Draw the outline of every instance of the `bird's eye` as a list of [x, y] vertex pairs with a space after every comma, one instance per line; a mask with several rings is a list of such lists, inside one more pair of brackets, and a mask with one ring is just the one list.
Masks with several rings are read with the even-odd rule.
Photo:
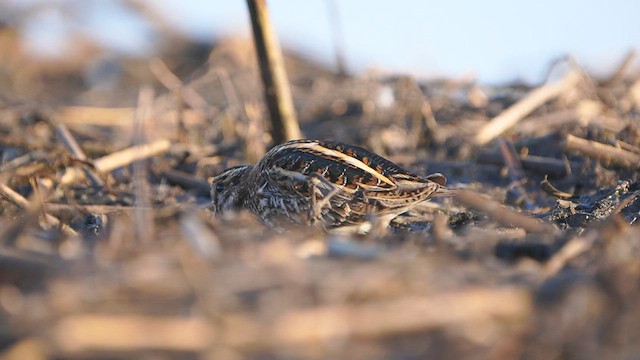
[[224, 190], [224, 185], [222, 183], [218, 183], [215, 188], [216, 192], [220, 192]]

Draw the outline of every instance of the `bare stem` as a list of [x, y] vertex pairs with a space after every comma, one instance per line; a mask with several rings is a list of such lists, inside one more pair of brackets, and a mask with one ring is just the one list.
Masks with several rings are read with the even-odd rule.
[[250, 13], [257, 55], [264, 87], [265, 96], [271, 119], [273, 139], [275, 143], [281, 143], [288, 140], [298, 139], [302, 136], [296, 116], [290, 89], [284, 65], [283, 56], [270, 20], [265, 0], [247, 0]]

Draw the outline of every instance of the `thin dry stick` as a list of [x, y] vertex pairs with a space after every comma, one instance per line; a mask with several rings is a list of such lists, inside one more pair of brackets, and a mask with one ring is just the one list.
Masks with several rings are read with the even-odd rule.
[[270, 20], [265, 0], [247, 0], [250, 13], [254, 37], [254, 41], [259, 62], [264, 88], [265, 97], [271, 120], [273, 139], [275, 143], [281, 143], [290, 140], [302, 138], [302, 134], [297, 120], [284, 64], [283, 56]]
[[629, 151], [633, 153], [638, 154], [640, 155], [640, 147], [635, 146], [626, 142], [620, 140], [616, 140], [616, 145], [621, 148], [625, 150]]
[[619, 203], [613, 211], [612, 214], [613, 215], [620, 213], [621, 211], [631, 204], [637, 199], [640, 194], [636, 192], [630, 195]]
[[516, 212], [493, 200], [487, 198], [470, 190], [459, 190], [454, 193], [458, 201], [466, 205], [479, 210], [483, 212], [495, 221], [503, 225], [524, 228], [527, 232], [540, 233], [551, 233], [555, 230], [551, 225], [521, 213]]
[[572, 239], [559, 250], [545, 265], [543, 275], [543, 279], [546, 279], [558, 273], [569, 261], [582, 254], [591, 248], [599, 236], [599, 233], [595, 231], [591, 231], [584, 235], [573, 239]]
[[114, 205], [81, 205], [73, 204], [51, 203], [46, 203], [47, 210], [53, 214], [62, 214], [63, 216], [68, 214], [72, 214], [80, 212], [84, 213], [103, 214], [124, 214], [129, 215], [132, 209], [130, 206]]
[[[322, 212], [322, 209], [326, 207], [334, 196], [339, 193], [341, 189], [339, 187], [332, 184], [325, 178], [321, 176], [315, 176], [311, 179], [312, 189], [311, 193], [312, 195], [311, 199], [312, 201], [311, 209], [312, 211], [312, 218], [314, 221], [319, 218]], [[326, 186], [332, 188], [332, 190], [318, 202], [316, 204], [316, 189], [320, 190], [319, 189], [319, 184], [324, 182]]]
[[566, 150], [578, 152], [588, 157], [607, 161], [628, 168], [640, 168], [640, 155], [623, 149], [614, 147], [610, 145], [605, 144], [594, 141], [579, 138], [569, 134], [566, 138]]
[[45, 198], [48, 198], [52, 190], [51, 181], [40, 181], [36, 178], [28, 179], [33, 190], [33, 197], [32, 201], [37, 202], [37, 206], [41, 212], [44, 220], [47, 224], [49, 228], [53, 226], [57, 226], [60, 224], [59, 220], [54, 217], [49, 215], [45, 206]]
[[[73, 136], [70, 132], [65, 124], [58, 122], [55, 127], [56, 131], [58, 135], [61, 139], [63, 143], [71, 153], [73, 156], [82, 161], [85, 161], [89, 160]], [[97, 188], [101, 188], [104, 186], [104, 182], [91, 170], [84, 167], [83, 166], [83, 170], [85, 174], [91, 182], [93, 186]]]
[[421, 141], [423, 137], [427, 137], [429, 141], [440, 143], [444, 140], [436, 120], [429, 100], [423, 92], [415, 79], [411, 77], [403, 77], [396, 83], [396, 91], [399, 97], [403, 98], [403, 105], [414, 120], [419, 122], [419, 126], [424, 126], [424, 130], [418, 131], [414, 131], [412, 135], [414, 143], [417, 144]]
[[21, 167], [25, 167], [32, 164], [34, 162], [42, 162], [50, 160], [49, 154], [42, 150], [36, 150], [23, 155], [19, 156], [0, 165], [0, 174], [5, 172], [13, 174], [12, 175], [16, 174], [16, 170], [20, 169]]
[[150, 61], [149, 68], [156, 77], [165, 87], [171, 91], [178, 92], [184, 101], [191, 107], [195, 109], [204, 109], [208, 107], [208, 104], [206, 100], [190, 86], [185, 86], [183, 82], [170, 70], [162, 60], [155, 58]]
[[[523, 169], [554, 177], [558, 177], [565, 176], [570, 173], [566, 163], [560, 159], [531, 155], [527, 155], [525, 156], [520, 156], [519, 159]], [[477, 158], [478, 163], [483, 163], [499, 165], [503, 165], [504, 161], [501, 155], [494, 153], [481, 153]], [[571, 167], [577, 167], [578, 163], [573, 163], [568, 165]]]
[[[149, 144], [138, 145], [127, 148], [102, 157], [93, 161], [94, 166], [97, 171], [101, 173], [106, 173], [120, 167], [128, 165], [135, 161], [158, 155], [163, 153], [170, 149], [171, 145], [170, 140], [162, 139]], [[82, 178], [84, 174], [81, 170], [74, 168], [67, 168], [61, 178], [61, 184], [70, 184]]]
[[188, 132], [184, 120], [183, 112], [186, 108], [185, 104], [189, 104], [190, 107], [196, 108], [200, 106], [204, 106], [205, 102], [195, 91], [186, 88], [181, 80], [174, 74], [170, 70], [163, 61], [157, 58], [155, 58], [150, 61], [149, 67], [151, 71], [161, 83], [171, 91], [175, 98], [177, 113], [177, 133], [176, 135], [179, 142], [187, 142], [187, 138]]
[[0, 194], [10, 201], [15, 205], [22, 209], [26, 209], [29, 205], [29, 201], [25, 198], [6, 185], [0, 182]]
[[520, 159], [516, 152], [515, 148], [512, 142], [508, 142], [505, 138], [498, 138], [498, 142], [501, 154], [504, 162], [507, 167], [510, 176], [512, 181], [521, 181], [524, 177], [524, 173]]
[[235, 115], [244, 117], [247, 121], [246, 115], [243, 111], [242, 105], [236, 90], [226, 69], [216, 68], [213, 72], [218, 79], [222, 88], [223, 93], [228, 103], [230, 108], [236, 113]]
[[233, 116], [242, 116], [248, 127], [245, 136], [245, 157], [251, 162], [256, 162], [261, 159], [265, 152], [265, 145], [262, 139], [262, 129], [259, 112], [256, 107], [251, 103], [242, 104], [240, 100], [234, 85], [227, 71], [223, 69], [216, 69], [212, 72], [217, 76], [222, 88], [223, 92], [233, 112]]
[[111, 171], [119, 167], [125, 166], [135, 161], [140, 160], [163, 153], [170, 149], [171, 145], [170, 140], [162, 139], [146, 144], [136, 145], [120, 151], [107, 155], [96, 160], [94, 160], [94, 164], [97, 169], [102, 172], [106, 172]]
[[[147, 163], [146, 159], [138, 159], [133, 164], [133, 184], [135, 196], [134, 223], [134, 238], [141, 242], [150, 242], [154, 237], [154, 222], [152, 214], [148, 208], [151, 202], [151, 198], [149, 186], [147, 180], [148, 176]], [[137, 145], [143, 144], [146, 137], [146, 124], [153, 114], [154, 90], [149, 86], [143, 86], [140, 90], [138, 100], [138, 107], [134, 121], [135, 127], [134, 140]]]
[[475, 138], [476, 145], [485, 145], [521, 120], [535, 109], [551, 99], [556, 97], [568, 89], [572, 88], [577, 84], [581, 77], [580, 73], [576, 70], [572, 70], [561, 80], [552, 84], [548, 84], [538, 88], [497, 116], [482, 128]]
[[576, 109], [563, 109], [554, 111], [538, 116], [530, 116], [518, 123], [514, 129], [519, 135], [524, 135], [531, 136], [555, 132], [560, 126], [580, 121], [580, 117]]
[[546, 175], [545, 178], [541, 181], [540, 185], [542, 190], [551, 195], [557, 198], [564, 199], [569, 199], [573, 197], [573, 194], [565, 192], [562, 191], [556, 188], [548, 181], [548, 177]]
[[[6, 198], [22, 210], [34, 215], [35, 219], [42, 209], [43, 202], [38, 196], [34, 196], [31, 201], [28, 200], [3, 183], [0, 183], [0, 195]], [[61, 223], [58, 218], [45, 212], [44, 215], [45, 221], [52, 226], [59, 226]], [[76, 235], [75, 231], [65, 224], [62, 224], [61, 228], [63, 232], [70, 236]], [[28, 215], [27, 218], [31, 218]]]
[[[33, 207], [27, 207], [21, 217], [10, 223], [4, 223], [2, 229], [0, 229], [0, 249], [1, 251], [15, 245], [21, 235], [29, 225], [38, 222], [40, 211], [41, 209]], [[50, 221], [49, 224], [53, 224]]]
[[497, 139], [503, 160], [507, 167], [512, 183], [512, 189], [517, 197], [523, 199], [527, 209], [533, 208], [533, 206], [521, 184], [524, 178], [524, 171], [520, 159], [512, 142], [500, 137]]

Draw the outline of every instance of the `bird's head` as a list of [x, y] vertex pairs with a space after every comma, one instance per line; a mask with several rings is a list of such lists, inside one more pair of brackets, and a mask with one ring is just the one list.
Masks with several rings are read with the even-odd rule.
[[252, 166], [236, 166], [228, 169], [214, 178], [211, 183], [211, 196], [213, 204], [212, 208], [215, 214], [219, 214], [228, 211], [236, 211], [242, 208], [244, 200], [248, 195], [246, 192], [246, 181]]

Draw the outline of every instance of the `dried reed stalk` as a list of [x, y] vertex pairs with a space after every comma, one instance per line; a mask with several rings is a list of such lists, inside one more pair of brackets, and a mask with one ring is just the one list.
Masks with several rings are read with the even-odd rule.
[[[155, 225], [152, 213], [149, 207], [151, 203], [151, 193], [150, 186], [148, 182], [148, 163], [144, 157], [133, 162], [133, 188], [135, 196], [135, 208], [133, 213], [134, 219], [134, 237], [138, 242], [147, 243], [151, 241], [155, 236]], [[149, 86], [144, 86], [139, 90], [138, 102], [138, 106], [134, 120], [135, 127], [134, 138], [136, 145], [143, 145], [147, 136], [148, 121], [153, 117], [153, 105], [155, 96], [153, 88]]]
[[302, 134], [297, 120], [283, 59], [282, 53], [272, 26], [265, 0], [247, 0], [253, 29], [254, 41], [264, 87], [264, 93], [271, 120], [273, 139], [275, 143], [281, 143], [290, 140], [302, 138]]
[[[88, 159], [84, 152], [68, 129], [66, 125], [62, 123], [58, 122], [55, 127], [56, 131], [58, 135], [61, 139], [66, 148], [70, 151], [73, 156], [82, 161], [87, 161]], [[91, 170], [87, 168], [83, 167], [82, 169], [87, 177], [96, 188], [101, 188], [104, 186], [104, 182]]]
[[[163, 153], [170, 149], [171, 145], [170, 141], [165, 139], [161, 139], [150, 143], [134, 146], [118, 151], [95, 160], [93, 162], [95, 168], [98, 172], [105, 173], [109, 172], [117, 168], [128, 165], [135, 161], [158, 155]], [[67, 168], [61, 178], [61, 184], [71, 184], [83, 178], [84, 174], [80, 169], [74, 168]]]
[[572, 70], [565, 75], [563, 79], [551, 84], [547, 84], [536, 89], [513, 105], [501, 113], [484, 126], [475, 137], [475, 143], [479, 145], [485, 145], [521, 120], [535, 109], [550, 100], [558, 96], [569, 89], [577, 85], [582, 75], [576, 70]]
[[594, 141], [583, 139], [569, 134], [566, 138], [566, 147], [567, 151], [573, 151], [578, 152], [588, 157], [610, 162], [624, 167], [636, 169], [640, 167], [640, 155], [630, 151]]

